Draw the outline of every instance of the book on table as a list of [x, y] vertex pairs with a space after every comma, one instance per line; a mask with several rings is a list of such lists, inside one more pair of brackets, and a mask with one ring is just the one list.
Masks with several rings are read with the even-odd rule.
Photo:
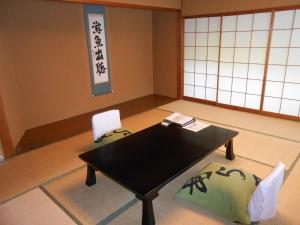
[[183, 127], [191, 123], [195, 122], [195, 119], [193, 117], [185, 115], [176, 112], [174, 113], [173, 113], [169, 116], [165, 118], [162, 124], [166, 126], [173, 124], [177, 125], [181, 127]]

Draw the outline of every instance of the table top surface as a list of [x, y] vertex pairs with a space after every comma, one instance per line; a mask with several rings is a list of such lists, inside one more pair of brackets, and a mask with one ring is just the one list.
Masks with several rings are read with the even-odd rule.
[[156, 193], [166, 184], [214, 151], [235, 137], [238, 132], [214, 126], [210, 126], [198, 132], [191, 131], [175, 126], [163, 127], [160, 123], [126, 137], [106, 145], [82, 154], [79, 157], [88, 164], [98, 170], [141, 198], [146, 198]]

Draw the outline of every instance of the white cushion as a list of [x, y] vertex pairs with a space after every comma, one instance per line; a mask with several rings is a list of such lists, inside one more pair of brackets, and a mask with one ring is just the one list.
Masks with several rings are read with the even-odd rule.
[[248, 205], [248, 210], [249, 216], [251, 221], [259, 221], [271, 218], [275, 216], [278, 193], [282, 184], [284, 176], [285, 165], [280, 161], [276, 167], [269, 176], [260, 182], [253, 194]]
[[105, 134], [121, 127], [120, 114], [119, 110], [112, 110], [96, 114], [92, 117], [92, 121], [93, 133], [94, 141]]

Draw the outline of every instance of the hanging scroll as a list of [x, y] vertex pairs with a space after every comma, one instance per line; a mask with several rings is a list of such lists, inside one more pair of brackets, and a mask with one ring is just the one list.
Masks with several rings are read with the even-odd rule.
[[108, 51], [106, 30], [105, 21], [105, 9], [103, 6], [95, 5], [85, 5], [84, 8], [86, 24], [86, 29], [88, 44], [89, 54], [90, 68], [90, 72], [92, 84], [92, 91], [94, 96], [103, 94], [111, 92], [111, 84], [109, 70], [109, 66]]

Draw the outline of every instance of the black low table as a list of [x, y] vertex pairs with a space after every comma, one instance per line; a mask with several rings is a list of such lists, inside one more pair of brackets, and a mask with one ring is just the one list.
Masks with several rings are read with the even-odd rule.
[[79, 157], [87, 163], [87, 173], [86, 184], [90, 186], [96, 183], [95, 170], [98, 170], [119, 184], [135, 194], [138, 199], [142, 200], [143, 205], [142, 220], [142, 225], [151, 225], [155, 224], [155, 220], [153, 210], [152, 200], [158, 196], [158, 191], [165, 185], [223, 145], [226, 145], [226, 158], [230, 160], [234, 160], [233, 143], [233, 139], [238, 133], [238, 132], [214, 126], [210, 126], [198, 132], [191, 131], [175, 126], [164, 127], [160, 124], [157, 124], [127, 137], [106, 145], [82, 154]]

